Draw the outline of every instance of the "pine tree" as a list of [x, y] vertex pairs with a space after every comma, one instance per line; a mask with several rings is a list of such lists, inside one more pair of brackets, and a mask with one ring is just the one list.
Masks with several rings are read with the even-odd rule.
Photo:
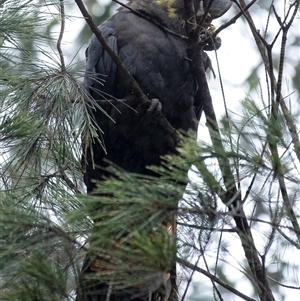
[[[289, 75], [292, 58], [286, 55], [289, 46], [297, 45], [297, 36], [292, 42], [286, 39], [296, 21], [300, 1], [285, 2], [284, 11], [280, 12], [281, 1], [274, 1], [274, 7], [256, 0], [246, 6], [243, 0], [235, 1], [237, 16], [220, 28], [234, 24], [237, 17], [246, 21], [253, 35], [248, 38], [254, 40], [266, 73], [261, 81], [267, 85], [252, 84], [259, 75], [259, 67], [249, 77], [250, 88], [259, 90], [242, 99], [236, 114], [230, 112], [217, 123], [208, 93], [205, 113], [210, 140], [196, 139], [194, 133], [182, 135], [178, 155], [165, 157], [161, 166], [151, 167], [160, 177], [149, 177], [128, 173], [113, 165], [109, 169], [116, 176], [98, 184], [97, 195], [86, 195], [82, 180], [81, 157], [81, 142], [91, 143], [95, 138], [95, 123], [86, 112], [87, 96], [81, 82], [82, 75], [74, 65], [66, 64], [62, 46], [65, 19], [69, 16], [64, 2], [52, 0], [40, 2], [0, 0], [0, 69], [1, 113], [0, 134], [1, 162], [0, 229], [0, 296], [2, 300], [74, 300], [78, 279], [87, 249], [98, 256], [109, 247], [112, 260], [108, 261], [109, 273], [104, 277], [122, 289], [142, 281], [148, 285], [156, 285], [152, 275], [163, 278], [173, 259], [178, 261], [179, 300], [233, 300], [237, 295], [236, 300], [283, 300], [291, 291], [299, 291], [298, 262], [300, 237], [299, 218], [299, 167], [300, 157], [299, 128], [299, 104], [296, 100], [299, 93], [299, 62], [295, 63], [295, 96], [285, 92], [285, 78]], [[264, 32], [259, 32], [253, 20], [256, 11], [246, 10], [252, 4], [261, 5], [261, 10], [268, 8], [270, 17], [264, 22], [277, 30], [275, 35], [269, 34], [267, 25]], [[164, 217], [177, 213], [176, 240], [161, 223]], [[55, 37], [45, 36], [44, 27], [52, 32], [56, 25], [59, 30]], [[117, 240], [125, 230], [130, 233], [121, 243]], [[95, 219], [99, 220], [98, 231], [92, 231]], [[238, 284], [240, 280], [247, 284], [247, 290]], [[99, 106], [95, 101], [88, 99], [92, 106]], [[87, 240], [98, 244], [86, 244]], [[118, 242], [118, 248], [112, 248]]]

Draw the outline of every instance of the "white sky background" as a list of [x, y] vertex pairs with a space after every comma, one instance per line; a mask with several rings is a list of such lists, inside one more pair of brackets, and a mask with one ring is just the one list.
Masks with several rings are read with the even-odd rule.
[[[236, 23], [220, 33], [222, 41], [222, 45], [217, 53], [227, 106], [230, 112], [237, 112], [240, 102], [248, 91], [248, 85], [245, 81], [253, 67], [258, 65], [261, 59], [253, 40], [251, 31], [240, 18]], [[63, 49], [67, 59], [74, 56], [74, 46], [71, 42], [76, 40], [77, 36], [85, 21], [81, 18], [75, 18], [67, 21]], [[217, 76], [216, 80], [211, 76], [209, 83], [215, 110], [218, 117], [224, 116], [225, 113], [219, 79], [217, 66], [214, 52], [208, 52], [209, 55], [213, 62], [214, 69]], [[236, 282], [236, 288], [245, 294], [250, 294], [252, 290], [244, 280], [237, 281], [236, 277], [240, 272], [231, 269], [226, 271], [230, 280]], [[258, 8], [254, 6], [252, 10], [253, 14], [253, 18], [258, 29], [263, 32], [267, 17], [266, 12], [258, 11]], [[293, 109], [294, 116], [299, 118], [299, 97], [296, 93], [290, 97], [289, 101]], [[242, 258], [244, 254], [238, 241], [232, 241], [232, 255], [236, 258]], [[287, 48], [287, 57], [294, 57], [297, 61], [300, 56], [300, 45], [296, 47]], [[299, 291], [295, 290], [285, 290], [286, 294], [286, 300], [300, 300]], [[231, 8], [229, 12], [220, 19], [213, 22], [217, 27], [225, 21], [230, 19], [235, 13], [235, 9]], [[199, 134], [199, 138], [209, 140], [204, 118], [202, 118]], [[289, 35], [300, 35], [300, 22], [297, 18]], [[284, 0], [276, 1], [278, 13], [283, 17], [283, 10]], [[200, 287], [205, 281], [209, 285], [209, 279], [196, 275], [193, 280], [199, 282]], [[285, 78], [286, 86], [286, 95], [291, 92], [291, 78]], [[266, 97], [266, 90], [264, 86], [265, 78], [263, 67], [260, 71], [264, 95]], [[84, 60], [84, 52], [89, 42], [88, 40], [78, 54], [81, 59]], [[271, 23], [269, 29], [270, 32], [274, 34], [278, 28], [277, 23]], [[287, 64], [286, 66], [287, 74], [293, 75], [293, 65]], [[252, 92], [251, 96], [260, 102], [260, 91]], [[72, 5], [72, 12], [74, 16], [81, 17], [79, 10]], [[288, 254], [285, 256], [290, 256], [299, 262], [300, 255], [298, 251], [298, 254]], [[237, 297], [229, 301], [242, 299]], [[70, 9], [66, 8], [67, 13], [70, 14]], [[99, 5], [99, 13], [96, 14], [101, 14], [101, 9]], [[279, 42], [276, 47], [279, 51]], [[101, 1], [106, 3], [110, 0]], [[298, 281], [300, 277], [300, 270], [299, 272]], [[291, 282], [286, 284], [294, 285]], [[59, 30], [58, 26], [55, 30]], [[295, 279], [293, 275], [291, 279]], [[294, 261], [291, 258], [290, 262]]]

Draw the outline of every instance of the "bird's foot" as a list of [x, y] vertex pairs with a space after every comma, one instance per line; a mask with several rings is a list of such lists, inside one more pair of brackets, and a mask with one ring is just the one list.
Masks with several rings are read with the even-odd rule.
[[207, 51], [218, 50], [220, 47], [222, 43], [221, 42], [221, 38], [217, 37], [212, 37], [212, 33], [213, 34], [215, 30], [215, 26], [212, 24], [211, 24], [206, 28], [205, 28], [200, 32], [199, 37], [199, 43], [203, 43], [204, 44], [204, 48], [203, 49]]
[[162, 105], [160, 101], [156, 98], [152, 98], [154, 99], [150, 99], [150, 101], [145, 104], [139, 104], [136, 110], [137, 111], [137, 115], [140, 115], [144, 113], [148, 114], [151, 113], [151, 114], [157, 112], [161, 112], [162, 110]]
[[206, 41], [206, 44], [203, 49], [207, 51], [217, 50], [221, 47], [222, 43], [221, 38], [217, 37], [213, 38], [209, 37], [211, 38]]
[[162, 109], [162, 105], [160, 101], [156, 98], [154, 98], [150, 100], [150, 105], [148, 109], [147, 108], [147, 112], [153, 112], [154, 110], [159, 111], [163, 110]]

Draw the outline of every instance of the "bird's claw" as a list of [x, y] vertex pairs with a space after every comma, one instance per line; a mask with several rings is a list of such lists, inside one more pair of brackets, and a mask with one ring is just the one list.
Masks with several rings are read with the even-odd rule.
[[209, 26], [201, 31], [199, 35], [199, 43], [203, 43], [204, 44], [204, 48], [203, 49], [207, 51], [218, 50], [220, 47], [222, 43], [221, 42], [221, 38], [217, 37], [212, 37], [212, 33], [213, 34], [215, 30], [215, 26], [213, 24], [209, 24]]
[[211, 38], [207, 40], [206, 44], [203, 49], [207, 51], [218, 50], [221, 46], [222, 43], [221, 38], [217, 37], [213, 38]]
[[154, 98], [150, 100], [151, 103], [148, 109], [147, 108], [147, 112], [153, 112], [154, 110], [159, 111], [163, 110], [162, 109], [162, 105], [160, 101], [156, 98]]
[[[137, 111], [137, 115], [141, 115], [144, 112], [149, 113], [160, 112], [162, 109], [162, 105], [160, 101], [156, 98], [152, 98], [147, 104], [139, 104], [136, 110]], [[149, 104], [150, 102], [150, 106]]]

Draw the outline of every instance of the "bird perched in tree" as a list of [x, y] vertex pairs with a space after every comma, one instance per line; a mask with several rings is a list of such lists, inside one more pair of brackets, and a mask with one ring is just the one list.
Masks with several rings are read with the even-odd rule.
[[[197, 95], [198, 88], [194, 76], [190, 70], [187, 52], [187, 41], [181, 37], [186, 35], [184, 25], [185, 19], [184, 0], [131, 0], [128, 5], [132, 10], [121, 7], [117, 13], [98, 27], [110, 46], [119, 56], [142, 90], [152, 102], [151, 109], [145, 111], [146, 115], [135, 111], [140, 105], [140, 100], [133, 97], [129, 86], [125, 84], [120, 71], [94, 35], [86, 53], [87, 57], [85, 83], [88, 91], [93, 98], [99, 100], [115, 98], [125, 100], [116, 104], [108, 101], [102, 105], [102, 110], [92, 111], [98, 126], [103, 130], [98, 132], [101, 143], [95, 143], [92, 147], [95, 164], [103, 166], [103, 157], [129, 171], [144, 173], [149, 173], [145, 166], [158, 163], [161, 155], [174, 151], [175, 142], [159, 125], [155, 125], [151, 115], [156, 114], [159, 109], [169, 122], [176, 129], [196, 129], [202, 110], [202, 105], [194, 108], [195, 98], [202, 96]], [[220, 16], [228, 10], [231, 4], [230, 0], [213, 0], [208, 16], [209, 21]], [[103, 170], [95, 168], [88, 157], [86, 166], [85, 181], [89, 193], [94, 188], [91, 179], [98, 179], [102, 177]], [[194, 1], [195, 9], [198, 15], [202, 15], [210, 0]], [[203, 54], [207, 69], [210, 67], [210, 60], [204, 52]], [[163, 143], [158, 143], [160, 137]], [[153, 24], [149, 19], [156, 21]], [[170, 30], [165, 32], [164, 27]], [[137, 15], [134, 10], [142, 15]]]
[[[142, 91], [150, 100], [148, 105], [141, 103], [140, 99], [134, 94], [120, 70], [94, 35], [86, 52], [87, 59], [86, 63], [85, 86], [91, 97], [99, 102], [100, 107], [90, 111], [98, 127], [98, 138], [92, 145], [84, 146], [85, 150], [84, 164], [85, 170], [84, 179], [88, 192], [92, 192], [95, 187], [94, 180], [100, 180], [109, 173], [104, 169], [110, 161], [130, 172], [145, 174], [152, 174], [146, 166], [159, 164], [161, 155], [175, 152], [176, 144], [176, 135], [172, 134], [168, 128], [164, 127], [162, 120], [166, 119], [171, 126], [176, 130], [180, 129], [186, 131], [190, 129], [196, 130], [202, 109], [201, 96], [198, 92], [198, 86], [191, 68], [187, 52], [187, 44], [185, 28], [185, 19], [184, 0], [130, 0], [127, 7], [121, 7], [118, 12], [99, 26], [100, 31], [113, 51], [115, 51]], [[107, 295], [109, 284], [99, 283], [94, 287], [85, 287], [83, 280], [77, 294], [77, 301], [94, 300], [127, 301], [134, 297], [127, 292]], [[220, 16], [228, 10], [231, 4], [230, 0], [216, 0], [211, 3], [207, 17], [208, 22]], [[194, 1], [195, 12], [198, 17], [203, 16], [211, 0]], [[84, 268], [82, 277], [94, 271], [89, 264]], [[202, 55], [206, 67], [210, 68], [210, 60], [204, 51]], [[160, 300], [168, 300], [167, 296], [160, 295]]]

